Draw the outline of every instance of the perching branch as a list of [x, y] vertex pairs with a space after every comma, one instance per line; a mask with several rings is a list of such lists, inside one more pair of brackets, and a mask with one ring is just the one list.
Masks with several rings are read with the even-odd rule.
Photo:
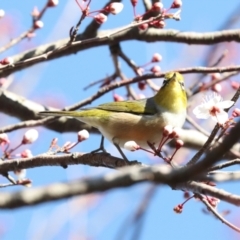
[[85, 179], [67, 183], [59, 183], [44, 187], [32, 189], [14, 193], [0, 193], [0, 208], [13, 208], [32, 205], [48, 201], [70, 197], [72, 196], [104, 191], [119, 187], [124, 187], [147, 181], [151, 181], [157, 183], [163, 183], [171, 185], [176, 189], [187, 190], [196, 193], [209, 195], [218, 198], [240, 207], [240, 196], [235, 195], [208, 185], [194, 181], [188, 181], [199, 177], [203, 178], [205, 172], [214, 164], [219, 161], [224, 154], [240, 139], [239, 135], [235, 133], [240, 131], [240, 121], [224, 139], [221, 144], [206, 155], [203, 160], [193, 165], [175, 170], [171, 169], [170, 167], [165, 165], [148, 167], [142, 167], [134, 166], [126, 168], [116, 172], [107, 174], [104, 176], [96, 178]]

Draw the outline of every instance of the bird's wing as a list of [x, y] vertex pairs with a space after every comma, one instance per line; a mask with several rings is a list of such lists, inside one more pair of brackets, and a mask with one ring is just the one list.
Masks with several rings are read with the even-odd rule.
[[157, 112], [156, 109], [153, 98], [148, 98], [150, 99], [145, 99], [128, 101], [124, 101], [114, 102], [102, 104], [96, 107], [98, 109], [111, 111], [118, 112], [123, 112], [136, 114], [140, 115], [144, 114], [151, 115], [155, 114]]

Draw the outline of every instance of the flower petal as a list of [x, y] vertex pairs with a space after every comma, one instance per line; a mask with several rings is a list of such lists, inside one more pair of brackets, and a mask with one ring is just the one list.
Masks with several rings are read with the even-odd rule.
[[206, 104], [201, 104], [203, 105], [198, 106], [193, 109], [193, 113], [195, 114], [196, 118], [202, 119], [206, 119], [210, 116], [209, 111], [204, 105]]
[[220, 112], [215, 115], [217, 116], [212, 116], [212, 118], [213, 120], [218, 122], [220, 124], [224, 124], [228, 119], [229, 118], [227, 112], [226, 112], [222, 110]]
[[219, 105], [217, 106], [224, 109], [229, 108], [235, 103], [233, 101], [227, 100], [225, 101], [220, 102], [216, 105]]

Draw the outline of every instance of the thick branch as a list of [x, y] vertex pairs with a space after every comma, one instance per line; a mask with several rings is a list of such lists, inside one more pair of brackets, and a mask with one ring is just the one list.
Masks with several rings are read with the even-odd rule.
[[[113, 42], [118, 42], [130, 40], [136, 40], [148, 42], [164, 41], [165, 42], [176, 42], [190, 44], [200, 44], [209, 45], [218, 43], [223, 42], [229, 42], [231, 41], [240, 42], [240, 38], [239, 29], [218, 31], [214, 32], [203, 33], [191, 32], [181, 32], [177, 30], [171, 29], [165, 30], [153, 29], [151, 28], [144, 32], [140, 31], [136, 27], [129, 30], [121, 31], [124, 27], [123, 28], [111, 30], [100, 31], [95, 38], [87, 39], [84, 34], [79, 34], [77, 37], [76, 42], [70, 45], [67, 45], [69, 39], [65, 39], [59, 40], [53, 43], [47, 44], [40, 46], [35, 49], [13, 56], [14, 61], [14, 65], [6, 67], [0, 69], [0, 77], [5, 77], [12, 73], [33, 65], [37, 63], [46, 61], [54, 59], [71, 54], [76, 53], [83, 50], [104, 45], [108, 45]], [[52, 54], [48, 55], [49, 51]], [[132, 26], [130, 24], [129, 28]]]
[[145, 181], [151, 181], [159, 183], [164, 183], [173, 186], [174, 183], [174, 189], [187, 189], [195, 193], [206, 194], [213, 196], [233, 204], [240, 206], [240, 196], [238, 196], [205, 184], [192, 181], [190, 182], [184, 183], [184, 181], [188, 181], [202, 175], [205, 172], [215, 163], [238, 141], [240, 137], [238, 133], [240, 132], [240, 121], [224, 139], [220, 145], [207, 154], [203, 160], [194, 165], [176, 170], [171, 169], [168, 165], [161, 166], [145, 167], [132, 166], [113, 173], [108, 174], [102, 177], [80, 180], [75, 182], [54, 184], [47, 187], [44, 187], [32, 189], [14, 193], [0, 193], [0, 208], [14, 208], [28, 205], [32, 205], [48, 201], [70, 197], [76, 195], [86, 194], [88, 193], [105, 191], [113, 188], [131, 186], [131, 185]]
[[[146, 181], [150, 181], [169, 184], [176, 173], [176, 171], [172, 170], [169, 166], [163, 165], [162, 166], [144, 167], [144, 168], [135, 166], [129, 167], [113, 173], [109, 173], [102, 177], [95, 178], [83, 179], [66, 183], [58, 183], [50, 185], [46, 187], [39, 187], [13, 193], [0, 193], [0, 208], [5, 209], [10, 209], [24, 206], [28, 206], [50, 201], [57, 200], [74, 196], [97, 192], [101, 192], [119, 187], [125, 187]], [[188, 190], [196, 193], [207, 194], [218, 198], [238, 206], [240, 206], [240, 196], [235, 195], [208, 185], [202, 183], [198, 183], [193, 181], [194, 182], [189, 182], [179, 185], [174, 189]]]
[[[42, 105], [27, 99], [14, 93], [10, 92], [6, 90], [0, 90], [0, 111], [8, 115], [16, 117], [24, 121], [28, 120], [29, 121], [22, 124], [18, 124], [4, 127], [0, 129], [0, 133], [3, 132], [8, 132], [22, 127], [26, 127], [42, 125], [41, 119], [37, 114], [38, 112], [52, 109], [53, 110], [57, 110], [51, 107], [47, 108]], [[60, 132], [70, 131], [74, 132], [78, 132], [79, 130], [84, 129], [90, 130], [95, 133], [99, 131], [75, 119], [58, 118], [58, 120], [54, 120], [54, 123], [50, 123], [45, 126], [48, 128]]]
[[3, 173], [20, 169], [26, 169], [45, 166], [54, 166], [73, 165], [80, 164], [97, 167], [119, 168], [124, 166], [141, 164], [135, 161], [129, 162], [128, 163], [119, 158], [112, 156], [107, 153], [96, 153], [92, 154], [92, 153], [87, 154], [81, 153], [75, 153], [59, 155], [54, 155], [46, 153], [46, 154], [39, 155], [31, 158], [24, 158], [12, 160], [2, 161], [0, 163], [0, 174]]

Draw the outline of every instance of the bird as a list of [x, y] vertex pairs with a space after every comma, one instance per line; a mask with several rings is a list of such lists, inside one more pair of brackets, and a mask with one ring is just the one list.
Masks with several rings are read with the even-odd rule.
[[79, 111], [49, 111], [39, 112], [39, 115], [44, 116], [58, 116], [73, 117], [89, 125], [98, 129], [102, 135], [102, 141], [99, 149], [104, 149], [103, 142], [105, 137], [115, 145], [125, 160], [126, 158], [121, 149], [124, 148], [125, 142], [134, 141], [142, 148], [149, 148], [149, 143], [154, 144], [159, 144], [162, 138], [162, 133], [165, 126], [169, 125], [173, 127], [181, 128], [185, 122], [187, 106], [187, 97], [184, 86], [184, 78], [179, 72], [169, 72], [165, 74], [163, 84], [157, 93], [152, 97], [143, 99], [112, 102], [101, 104], [95, 107], [82, 109]]

